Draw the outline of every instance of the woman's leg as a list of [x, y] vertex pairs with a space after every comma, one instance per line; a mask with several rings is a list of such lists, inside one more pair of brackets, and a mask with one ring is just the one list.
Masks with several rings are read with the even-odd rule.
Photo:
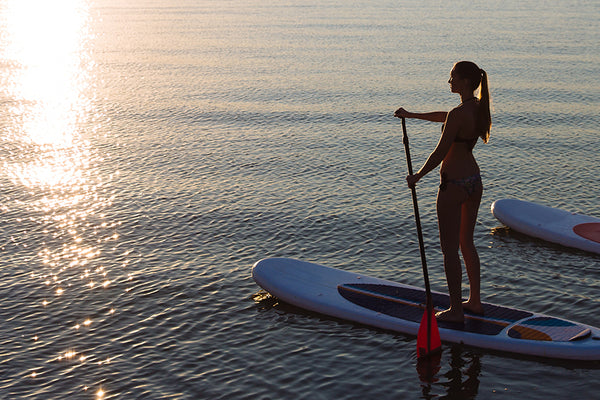
[[475, 313], [482, 313], [483, 309], [480, 296], [480, 260], [474, 242], [473, 238], [476, 221], [482, 195], [482, 186], [475, 190], [462, 205], [460, 236], [460, 247], [468, 277], [470, 290], [468, 299], [463, 306], [468, 310]]
[[444, 190], [440, 189], [438, 193], [437, 202], [438, 225], [440, 236], [440, 241], [444, 262], [444, 266], [450, 298], [450, 308], [435, 315], [439, 320], [457, 322], [462, 322], [464, 319], [462, 301], [462, 267], [458, 252], [461, 221], [461, 204], [466, 198], [466, 194], [463, 189], [455, 185], [448, 185]]

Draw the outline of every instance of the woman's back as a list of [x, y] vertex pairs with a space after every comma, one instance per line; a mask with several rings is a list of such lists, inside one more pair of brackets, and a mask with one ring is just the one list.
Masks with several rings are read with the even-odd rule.
[[452, 144], [441, 165], [440, 172], [445, 174], [451, 179], [461, 178], [473, 175], [479, 173], [479, 168], [473, 155], [472, 150], [479, 137], [477, 130], [477, 118], [479, 106], [478, 101], [474, 99], [472, 100], [467, 100], [452, 111], [455, 115], [458, 125], [458, 129], [456, 133]]

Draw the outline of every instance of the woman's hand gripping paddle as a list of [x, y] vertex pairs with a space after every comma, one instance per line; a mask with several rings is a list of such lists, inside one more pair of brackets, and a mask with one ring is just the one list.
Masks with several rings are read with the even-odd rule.
[[[413, 204], [419, 243], [426, 293], [426, 308], [419, 327], [417, 338], [417, 354], [418, 358], [426, 357], [432, 354], [441, 352], [441, 341], [438, 327], [434, 312], [426, 260], [423, 238], [420, 221], [416, 191], [416, 186], [411, 186]], [[413, 175], [412, 165], [409, 148], [408, 136], [406, 130], [405, 117], [402, 118], [403, 139], [408, 167], [409, 175]]]

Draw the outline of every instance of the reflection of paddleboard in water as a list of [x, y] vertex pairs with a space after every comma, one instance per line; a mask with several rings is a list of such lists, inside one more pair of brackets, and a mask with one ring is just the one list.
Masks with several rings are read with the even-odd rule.
[[494, 202], [491, 207], [492, 212], [499, 221], [516, 231], [551, 242], [600, 254], [600, 218], [569, 212], [561, 209], [545, 206], [530, 202], [513, 199], [502, 199]]
[[[287, 258], [269, 258], [258, 261], [252, 269], [252, 276], [259, 285], [273, 296], [287, 303], [315, 312], [371, 326], [417, 336], [425, 305], [425, 291], [419, 288], [311, 263]], [[484, 315], [465, 313], [465, 324], [438, 322], [441, 339], [449, 342], [462, 343], [483, 348], [544, 357], [580, 360], [600, 360], [600, 329], [562, 319], [496, 305], [484, 303]], [[432, 292], [434, 307], [439, 310], [445, 309], [450, 305], [447, 294]]]

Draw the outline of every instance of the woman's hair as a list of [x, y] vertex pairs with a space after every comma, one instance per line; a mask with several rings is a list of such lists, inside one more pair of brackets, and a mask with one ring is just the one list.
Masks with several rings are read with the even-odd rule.
[[491, 126], [490, 99], [487, 74], [484, 70], [479, 68], [475, 63], [468, 61], [460, 61], [454, 65], [454, 70], [456, 74], [462, 78], [468, 79], [471, 84], [471, 89], [474, 91], [480, 87], [479, 97], [479, 113], [477, 117], [477, 130], [484, 143], [487, 143], [490, 135]]

